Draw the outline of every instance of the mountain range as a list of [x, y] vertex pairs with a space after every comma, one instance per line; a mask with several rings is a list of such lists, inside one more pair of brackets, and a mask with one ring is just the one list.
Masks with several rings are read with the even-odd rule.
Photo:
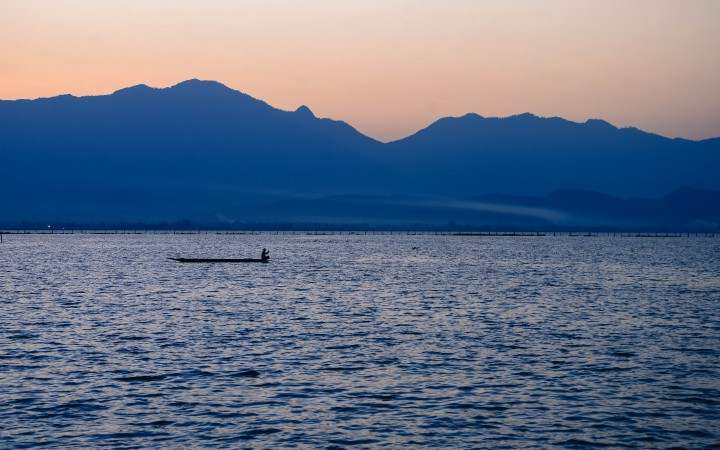
[[559, 118], [543, 118], [528, 113], [504, 118], [485, 118], [475, 114], [443, 118], [401, 141], [383, 143], [362, 134], [344, 122], [316, 117], [307, 106], [286, 112], [215, 81], [189, 80], [162, 90], [139, 84], [107, 95], [79, 97], [69, 95], [31, 100], [0, 101], [0, 188], [3, 193], [0, 226], [23, 222], [150, 223], [187, 219], [200, 223], [232, 224], [261, 221], [318, 223], [435, 224], [453, 223], [481, 227], [596, 227], [716, 230], [720, 221], [720, 138], [696, 141], [663, 137], [633, 128], [618, 128], [600, 119], [579, 123]]

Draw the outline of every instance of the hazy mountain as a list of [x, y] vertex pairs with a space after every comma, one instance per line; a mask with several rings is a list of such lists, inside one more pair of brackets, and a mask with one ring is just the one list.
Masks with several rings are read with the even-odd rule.
[[[342, 181], [364, 180], [362, 171], [371, 167], [361, 152], [379, 144], [342, 122], [316, 118], [306, 106], [292, 113], [276, 109], [263, 102], [214, 82], [190, 80], [166, 89], [155, 89], [142, 85], [120, 90], [110, 95], [89, 97], [62, 96], [46, 99], [0, 103], [1, 140], [11, 163], [31, 164], [27, 166], [15, 165], [14, 169], [37, 176], [47, 174], [64, 178], [97, 179], [139, 177], [149, 176], [149, 182], [185, 182], [187, 177], [218, 185], [226, 183], [236, 186], [248, 182], [262, 182], [265, 188], [288, 185], [302, 190], [317, 186], [324, 187]], [[328, 171], [323, 178], [316, 177], [323, 169]], [[293, 177], [292, 183], [287, 183], [288, 177]]]
[[708, 189], [720, 189], [720, 140], [710, 140], [698, 142], [680, 139], [671, 139], [630, 128], [619, 129], [602, 120], [590, 120], [584, 123], [578, 123], [559, 118], [540, 118], [529, 113], [505, 118], [484, 118], [474, 113], [462, 117], [441, 119], [410, 137], [389, 144], [387, 152], [399, 167], [406, 163], [412, 168], [414, 179], [421, 180], [416, 189], [422, 189], [425, 180], [431, 180], [435, 193], [440, 189], [449, 194], [462, 195], [468, 192], [544, 193], [559, 189], [577, 189], [592, 190], [624, 196], [659, 196], [683, 186]]
[[2, 149], [2, 186], [11, 198], [4, 215], [15, 218], [54, 217], [88, 220], [106, 217], [154, 220], [178, 215], [194, 217], [225, 210], [238, 211], [260, 196], [276, 193], [328, 193], [338, 189], [365, 189], [369, 181], [383, 171], [370, 157], [382, 144], [359, 133], [344, 122], [316, 118], [306, 106], [292, 112], [278, 110], [263, 102], [214, 82], [191, 80], [166, 89], [155, 89], [142, 85], [120, 90], [110, 95], [87, 97], [64, 96], [30, 101], [0, 102], [0, 145]]
[[[541, 118], [528, 114], [499, 119], [474, 115], [442, 119], [413, 135], [386, 145], [361, 134], [344, 122], [317, 118], [308, 107], [286, 112], [216, 82], [189, 80], [164, 90], [139, 85], [101, 96], [77, 97], [67, 95], [34, 100], [0, 101], [0, 188], [3, 192], [0, 223], [27, 220], [96, 222], [101, 221], [157, 221], [187, 218], [198, 221], [289, 220], [360, 220], [403, 223], [436, 223], [452, 220], [483, 224], [489, 221], [537, 225], [553, 223], [583, 207], [593, 208], [622, 201], [593, 194], [580, 196], [570, 210], [543, 203], [538, 209], [551, 211], [549, 216], [523, 214], [517, 209], [519, 194], [554, 201], [544, 195], [557, 190], [596, 191], [623, 197], [658, 197], [684, 186], [700, 189], [720, 189], [720, 139], [697, 141], [670, 139], [633, 129], [620, 129], [600, 120], [577, 123], [557, 118]], [[681, 190], [664, 203], [681, 223], [703, 221], [717, 205], [717, 195]], [[489, 191], [514, 195], [508, 210], [487, 211], [472, 204]], [[585, 217], [601, 217], [596, 209]], [[665, 218], [650, 215], [660, 222], [671, 223]]]

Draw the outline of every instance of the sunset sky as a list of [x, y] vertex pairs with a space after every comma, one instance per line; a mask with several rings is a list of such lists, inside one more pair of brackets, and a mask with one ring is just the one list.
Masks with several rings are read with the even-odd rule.
[[0, 99], [31, 98], [69, 93], [77, 95], [104, 94], [139, 82], [163, 88], [189, 78], [213, 79], [287, 110], [306, 104], [319, 116], [345, 120], [363, 132], [382, 140], [397, 139], [420, 129], [438, 117], [475, 112], [487, 116], [504, 116], [528, 111], [545, 116], [560, 116], [577, 121], [601, 117], [619, 126], [633, 126], [670, 136], [697, 138], [720, 136], [720, 0], [545, 0], [343, 0], [135, 0], [113, 1], [81, 0], [2, 0], [0, 7]]

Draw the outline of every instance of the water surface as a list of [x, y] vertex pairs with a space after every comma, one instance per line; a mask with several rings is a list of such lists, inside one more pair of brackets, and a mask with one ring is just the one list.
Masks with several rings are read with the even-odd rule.
[[[0, 259], [0, 447], [15, 448], [44, 445], [66, 448], [114, 447], [281, 448], [386, 447], [475, 448], [572, 447], [598, 446], [664, 448], [675, 446], [698, 448], [720, 443], [720, 239], [703, 238], [532, 237], [212, 235], [96, 235], [4, 236]], [[165, 259], [169, 256], [256, 257], [263, 246], [271, 249], [271, 264], [184, 265]]]

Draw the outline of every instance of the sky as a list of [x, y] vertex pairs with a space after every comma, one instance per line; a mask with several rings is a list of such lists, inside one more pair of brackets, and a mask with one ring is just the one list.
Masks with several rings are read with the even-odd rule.
[[314, 0], [0, 0], [0, 99], [34, 98], [70, 93], [76, 95], [104, 94], [139, 83], [162, 88], [192, 78], [216, 80], [288, 111], [307, 104], [318, 116], [345, 120], [364, 133], [384, 141], [405, 137], [441, 117], [475, 112], [484, 116], [505, 116], [525, 112], [580, 121], [599, 117], [619, 126], [633, 126], [668, 136], [698, 139], [720, 135], [720, 0]]

